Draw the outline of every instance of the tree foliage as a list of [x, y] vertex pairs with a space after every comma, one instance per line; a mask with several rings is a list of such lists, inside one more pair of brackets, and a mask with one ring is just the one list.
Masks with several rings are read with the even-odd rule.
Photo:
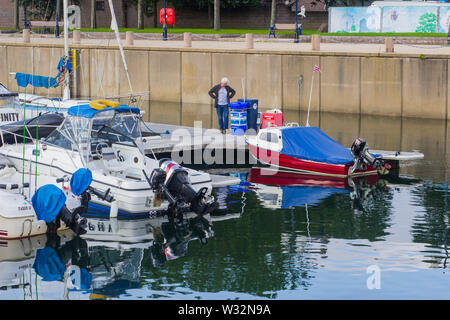
[[[17, 0], [19, 7], [26, 9], [26, 19], [29, 20], [31, 19], [48, 21], [53, 18], [56, 11], [57, 4], [57, 0]], [[71, 4], [79, 5], [80, 0], [71, 0]], [[63, 7], [62, 0], [61, 0], [60, 6]], [[14, 2], [14, 0], [11, 1]]]
[[[177, 8], [186, 7], [191, 7], [200, 9], [207, 8], [209, 5], [214, 6], [214, 0], [172, 0], [169, 2]], [[220, 0], [220, 8], [236, 8], [243, 7], [256, 6], [260, 4], [261, 0]]]
[[[155, 2], [157, 2], [157, 0], [142, 0], [143, 12], [146, 16], [150, 16], [153, 14], [144, 9], [151, 6], [153, 8]], [[131, 4], [137, 8], [138, 6], [138, 0], [126, 0], [127, 2]]]

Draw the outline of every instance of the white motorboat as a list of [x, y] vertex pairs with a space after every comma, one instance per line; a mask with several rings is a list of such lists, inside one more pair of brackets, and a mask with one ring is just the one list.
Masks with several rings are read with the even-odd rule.
[[[38, 218], [36, 214], [31, 201], [31, 197], [27, 197], [29, 194], [29, 183], [22, 183], [22, 176], [14, 168], [6, 166], [0, 170], [0, 201], [2, 204], [0, 211], [0, 239], [17, 239], [44, 234], [48, 231], [48, 226], [46, 222]], [[68, 229], [64, 224], [58, 230]]]
[[[27, 176], [31, 187], [37, 182], [37, 187], [47, 184], [55, 184], [55, 178], [72, 175], [78, 168], [86, 168], [91, 170], [93, 178], [92, 186], [104, 192], [110, 189], [111, 193], [116, 201], [119, 215], [138, 215], [147, 214], [151, 211], [168, 209], [168, 201], [161, 201], [156, 198], [147, 178], [155, 168], [159, 168], [159, 161], [145, 156], [142, 147], [142, 137], [139, 124], [140, 120], [140, 109], [122, 105], [116, 108], [94, 109], [87, 104], [70, 108], [66, 117], [62, 124], [46, 138], [41, 140], [37, 143], [20, 143], [6, 144], [0, 147], [0, 154], [12, 162], [19, 172], [23, 173]], [[197, 192], [205, 188], [208, 196], [212, 190], [211, 176], [206, 173], [185, 168], [189, 175], [189, 179], [193, 189]], [[89, 203], [90, 208], [100, 213], [108, 213], [111, 206], [109, 202], [95, 198]], [[67, 190], [68, 186], [62, 185], [63, 190]]]

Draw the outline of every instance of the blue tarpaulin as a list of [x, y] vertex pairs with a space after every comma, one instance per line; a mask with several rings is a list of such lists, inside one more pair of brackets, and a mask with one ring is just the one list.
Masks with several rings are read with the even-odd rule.
[[92, 181], [92, 173], [89, 169], [81, 168], [76, 171], [72, 176], [70, 183], [71, 192], [76, 196], [80, 195], [85, 192], [90, 185]]
[[63, 191], [54, 185], [45, 185], [39, 188], [33, 196], [32, 199], [32, 204], [36, 214], [38, 220], [43, 220], [48, 223], [52, 222], [58, 215], [64, 205], [66, 201], [66, 197]]
[[288, 156], [304, 160], [308, 160], [318, 162], [344, 165], [353, 162], [353, 157], [351, 151], [329, 137], [317, 127], [290, 127], [282, 130], [282, 141], [283, 145], [281, 153]]

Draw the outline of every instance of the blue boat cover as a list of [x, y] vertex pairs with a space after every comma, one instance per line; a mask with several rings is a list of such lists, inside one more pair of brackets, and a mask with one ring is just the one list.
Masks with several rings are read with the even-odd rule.
[[288, 128], [282, 129], [282, 141], [283, 145], [281, 153], [288, 156], [304, 160], [333, 164], [344, 165], [353, 162], [353, 157], [351, 151], [329, 137], [317, 127], [292, 127]]
[[281, 208], [302, 207], [306, 204], [311, 205], [316, 205], [320, 203], [324, 199], [334, 194], [342, 194], [350, 192], [344, 188], [327, 187], [317, 186], [313, 187], [307, 186], [285, 186], [281, 187], [282, 192], [282, 197]]
[[52, 88], [58, 87], [58, 84], [56, 80], [56, 77], [54, 78], [36, 75], [27, 74], [21, 73], [16, 73], [16, 77], [17, 85], [21, 87], [27, 87], [29, 84], [35, 87]]
[[90, 185], [92, 181], [92, 173], [89, 169], [81, 168], [76, 171], [72, 176], [70, 181], [70, 185], [71, 191], [76, 196], [80, 195], [85, 192]]
[[54, 220], [58, 215], [62, 208], [66, 202], [66, 197], [63, 191], [57, 187], [53, 185], [48, 184], [43, 186], [36, 191], [32, 198], [32, 204], [38, 219], [43, 220], [48, 223]]
[[99, 113], [112, 110], [119, 113], [130, 112], [138, 114], [140, 113], [140, 109], [138, 108], [131, 107], [127, 105], [120, 105], [120, 107], [115, 108], [107, 107], [103, 109], [99, 110], [93, 109], [95, 108], [90, 107], [90, 105], [86, 104], [87, 105], [82, 105], [70, 107], [68, 110], [68, 114], [72, 116], [75, 116], [88, 118], [92, 118]]

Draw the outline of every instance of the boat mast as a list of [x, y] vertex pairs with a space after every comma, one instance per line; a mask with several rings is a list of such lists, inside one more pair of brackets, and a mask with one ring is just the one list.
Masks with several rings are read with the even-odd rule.
[[115, 14], [112, 0], [108, 0], [110, 8], [112, 21], [111, 23], [111, 27], [114, 31], [115, 32], [116, 40], [117, 40], [120, 52], [127, 78], [131, 93], [131, 99], [133, 102], [134, 98], [134, 95], [130, 77], [128, 69], [122, 44], [120, 39], [120, 35], [117, 22], [116, 16]]
[[[69, 59], [69, 46], [68, 37], [69, 33], [68, 26], [68, 0], [63, 0], [64, 20], [64, 56], [66, 61], [70, 60]], [[70, 99], [70, 76], [68, 71], [66, 69], [65, 74], [64, 85], [64, 89], [63, 100], [67, 100]]]

